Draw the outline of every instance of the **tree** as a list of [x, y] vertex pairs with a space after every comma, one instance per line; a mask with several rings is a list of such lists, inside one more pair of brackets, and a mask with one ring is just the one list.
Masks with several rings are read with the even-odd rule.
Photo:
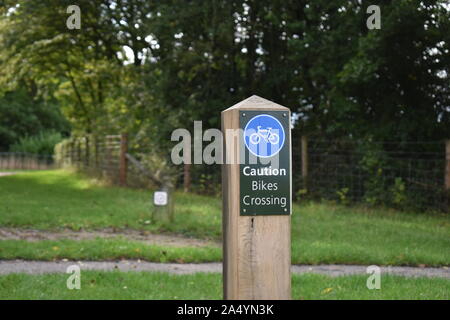
[[7, 151], [11, 145], [17, 142], [22, 138], [28, 136], [34, 136], [44, 131], [52, 130], [63, 133], [68, 134], [70, 128], [68, 123], [60, 112], [56, 102], [46, 102], [41, 99], [35, 99], [24, 89], [14, 91], [5, 93], [0, 99], [0, 150]]
[[35, 82], [40, 94], [57, 98], [77, 132], [101, 132], [125, 130], [168, 147], [170, 132], [177, 127], [189, 127], [193, 120], [203, 119], [204, 127], [219, 127], [220, 110], [253, 94], [257, 94], [291, 107], [299, 119], [294, 130], [323, 137], [365, 137], [370, 135], [377, 139], [441, 139], [448, 134], [449, 114], [448, 70], [449, 66], [449, 11], [443, 6], [446, 1], [378, 1], [381, 11], [382, 26], [380, 30], [368, 30], [366, 9], [368, 5], [361, 1], [339, 0], [295, 1], [241, 0], [181, 1], [111, 0], [81, 1], [82, 30], [69, 30], [66, 25], [68, 0], [49, 0], [44, 4], [21, 0], [7, 0], [0, 19], [0, 81], [9, 86], [16, 86], [19, 81]]

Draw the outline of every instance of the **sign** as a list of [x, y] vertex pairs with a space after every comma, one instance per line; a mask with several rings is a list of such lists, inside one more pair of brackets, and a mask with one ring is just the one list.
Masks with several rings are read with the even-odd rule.
[[284, 129], [280, 121], [273, 116], [266, 113], [257, 115], [250, 119], [247, 123], [244, 130], [244, 141], [247, 148], [252, 154], [258, 157], [268, 158], [277, 154], [282, 148], [285, 142], [285, 134]]
[[291, 147], [290, 114], [289, 108], [263, 98], [254, 95], [241, 101], [221, 112], [221, 120], [223, 139], [222, 190], [223, 265], [223, 291], [225, 299], [240, 300], [258, 300], [291, 299], [291, 291]]
[[167, 205], [167, 201], [168, 197], [167, 196], [167, 192], [163, 191], [156, 191], [154, 194], [154, 204], [158, 206], [163, 206]]
[[291, 211], [291, 180], [290, 147], [290, 119], [288, 111], [265, 111], [239, 110], [240, 127], [242, 131], [241, 142], [246, 147], [241, 149], [244, 153], [240, 163], [240, 215], [289, 215]]

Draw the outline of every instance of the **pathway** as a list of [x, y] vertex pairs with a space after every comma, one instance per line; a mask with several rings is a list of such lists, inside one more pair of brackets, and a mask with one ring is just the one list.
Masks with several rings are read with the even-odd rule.
[[[222, 263], [216, 263], [183, 264], [169, 263], [158, 263], [136, 260], [106, 261], [35, 261], [13, 260], [4, 260], [0, 262], [0, 274], [19, 273], [39, 274], [65, 272], [68, 266], [75, 264], [79, 265], [81, 270], [93, 270], [110, 271], [114, 270], [125, 271], [142, 271], [165, 272], [176, 274], [190, 274], [198, 272], [222, 273]], [[293, 274], [313, 273], [336, 276], [362, 274], [366, 275], [366, 266], [356, 265], [293, 265], [292, 270]], [[412, 277], [440, 277], [450, 279], [450, 268], [446, 267], [436, 268], [427, 268], [392, 266], [381, 267], [381, 274], [388, 274]]]

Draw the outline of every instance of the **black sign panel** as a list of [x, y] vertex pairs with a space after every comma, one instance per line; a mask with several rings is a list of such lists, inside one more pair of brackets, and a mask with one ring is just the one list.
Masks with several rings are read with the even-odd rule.
[[240, 136], [240, 148], [241, 152], [240, 167], [240, 215], [289, 215], [291, 211], [291, 186], [290, 115], [289, 111], [247, 111], [241, 110], [239, 114], [241, 131]]

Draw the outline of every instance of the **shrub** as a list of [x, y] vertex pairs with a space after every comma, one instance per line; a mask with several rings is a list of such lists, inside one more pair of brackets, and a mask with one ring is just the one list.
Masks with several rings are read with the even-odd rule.
[[15, 152], [21, 152], [28, 153], [45, 155], [49, 155], [53, 154], [54, 148], [56, 144], [60, 142], [63, 138], [61, 134], [57, 132], [53, 131], [43, 131], [36, 135], [32, 136], [28, 136], [20, 138], [19, 141], [14, 144], [10, 147], [10, 151]]

